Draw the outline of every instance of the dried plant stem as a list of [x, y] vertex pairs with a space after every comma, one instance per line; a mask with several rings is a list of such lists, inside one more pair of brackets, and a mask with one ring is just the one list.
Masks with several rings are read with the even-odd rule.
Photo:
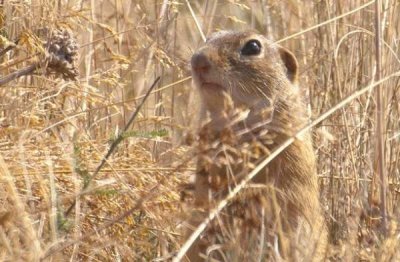
[[199, 22], [193, 10], [189, 1], [187, 0], [186, 1], [186, 3], [191, 14], [195, 22], [197, 28], [203, 41], [205, 42], [206, 41], [206, 37], [203, 32]]
[[[82, 192], [89, 187], [91, 181], [95, 178], [107, 161], [108, 159], [122, 140], [125, 133], [130, 127], [133, 122], [136, 118], [141, 108], [151, 93], [152, 89], [153, 90], [160, 79], [160, 77], [157, 77], [147, 92], [145, 96], [134, 112], [122, 131], [119, 134], [115, 140], [114, 140], [106, 154], [102, 159], [100, 163], [93, 174], [89, 179], [87, 183], [85, 184], [84, 185], [81, 191]], [[65, 216], [68, 216], [76, 204], [76, 197], [73, 202], [70, 206], [65, 213]]]
[[241, 181], [224, 199], [220, 201], [214, 209], [210, 211], [208, 216], [194, 231], [186, 241], [172, 261], [177, 262], [181, 261], [186, 253], [194, 242], [205, 229], [207, 226], [217, 215], [245, 186], [251, 180], [269, 163], [289, 146], [294, 142], [297, 137], [301, 137], [306, 132], [341, 108], [348, 104], [356, 98], [376, 87], [391, 78], [400, 76], [400, 71], [399, 71], [386, 77], [362, 89], [355, 92], [340, 102], [306, 126], [300, 130], [292, 137], [288, 139], [284, 142], [266, 158], [261, 162], [248, 174]]
[[[139, 96], [129, 99], [108, 104], [101, 106], [89, 109], [68, 115], [66, 117], [59, 121], [53, 124], [48, 126], [42, 130], [35, 134], [35, 137], [39, 136], [39, 135], [44, 133], [51, 129], [64, 123], [69, 121], [74, 118], [80, 116], [89, 112], [91, 112], [103, 109], [117, 105], [122, 105], [122, 104], [138, 100], [143, 98], [147, 96], [147, 94]], [[174, 86], [184, 82], [191, 79], [193, 77], [189, 76], [170, 84], [164, 86], [159, 88], [156, 90], [151, 92], [150, 95], [156, 93]]]
[[302, 35], [307, 32], [311, 31], [315, 29], [328, 24], [335, 21], [352, 14], [365, 8], [369, 6], [375, 2], [375, 0], [372, 0], [363, 5], [359, 6], [359, 7], [352, 10], [348, 12], [343, 14], [327, 20], [321, 23], [300, 31], [294, 34], [288, 36], [277, 41], [276, 42], [276, 43], [280, 43], [296, 37]]
[[[148, 201], [152, 199], [161, 193], [165, 192], [168, 188], [160, 189], [161, 185], [170, 177], [183, 167], [187, 165], [194, 157], [190, 155], [183, 160], [180, 165], [172, 169], [156, 184], [147, 190], [147, 194], [142, 197], [136, 202], [134, 206], [112, 219], [107, 219], [107, 222], [103, 224], [97, 228], [78, 238], [64, 241], [58, 244], [51, 247], [46, 251], [44, 253], [40, 260], [40, 261], [44, 261], [50, 256], [72, 245], [79, 243], [100, 232], [110, 227], [115, 224], [120, 222], [127, 217], [131, 215], [134, 211], [138, 210]], [[1, 167], [1, 155], [0, 157], [0, 169]]]
[[[383, 234], [386, 235], [387, 231], [387, 220], [386, 197], [386, 192], [387, 188], [386, 183], [385, 155], [384, 144], [384, 123], [383, 92], [381, 85], [377, 85], [376, 90], [376, 120], [377, 124], [376, 127], [376, 145], [377, 167], [377, 173], [379, 174], [380, 190], [380, 210], [382, 219], [381, 224]], [[381, 59], [382, 55], [381, 46], [381, 10], [381, 0], [375, 0], [375, 45], [376, 71], [375, 80], [378, 81], [381, 79], [381, 67], [382, 63]]]
[[9, 51], [15, 48], [19, 41], [19, 39], [18, 39], [15, 41], [16, 42], [8, 46], [2, 50], [0, 50], [0, 57], [1, 57], [7, 53]]
[[0, 86], [4, 85], [9, 82], [14, 80], [22, 76], [30, 75], [31, 74], [39, 67], [38, 63], [34, 63], [34, 64], [28, 66], [22, 69], [16, 71], [0, 79]]
[[7, 165], [4, 160], [0, 154], [0, 182], [6, 191], [8, 200], [12, 203], [14, 211], [21, 223], [22, 228], [18, 229], [24, 232], [24, 236], [30, 245], [28, 247], [32, 255], [34, 256], [30, 258], [34, 260], [32, 261], [37, 261], [41, 255], [42, 251], [39, 240], [32, 222], [29, 215], [25, 209], [24, 202], [20, 199], [19, 195], [18, 190], [15, 183], [15, 179], [9, 170]]
[[142, 204], [148, 200], [154, 197], [155, 191], [156, 193], [158, 189], [158, 185], [156, 185], [156, 186], [152, 188], [146, 196], [146, 197], [142, 198], [132, 207], [124, 212], [113, 219], [108, 221], [98, 228], [97, 229], [90, 232], [77, 239], [69, 240], [66, 241], [57, 245], [56, 245], [45, 252], [41, 258], [40, 261], [44, 261], [45, 260], [50, 256], [72, 245], [79, 243], [100, 232], [108, 228], [114, 224], [119, 222], [130, 215], [135, 211], [141, 208]]

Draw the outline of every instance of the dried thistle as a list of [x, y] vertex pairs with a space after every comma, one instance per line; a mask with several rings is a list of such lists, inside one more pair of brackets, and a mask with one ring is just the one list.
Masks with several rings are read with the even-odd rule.
[[[78, 45], [71, 31], [67, 29], [56, 29], [47, 34], [49, 37], [47, 41], [43, 41], [44, 53], [39, 52], [36, 56], [36, 59], [31, 64], [8, 75], [0, 79], [0, 86], [9, 82], [22, 76], [31, 75], [39, 69], [45, 69], [46, 74], [54, 74], [61, 77], [66, 80], [75, 80], [79, 74], [76, 66], [76, 62], [78, 54]], [[42, 31], [48, 31], [46, 29]]]
[[66, 80], [74, 80], [79, 74], [75, 64], [77, 59], [78, 53], [78, 45], [71, 31], [66, 29], [58, 29], [51, 32], [51, 35], [46, 44], [46, 52], [47, 72], [52, 73], [54, 72], [56, 75], [60, 75]]

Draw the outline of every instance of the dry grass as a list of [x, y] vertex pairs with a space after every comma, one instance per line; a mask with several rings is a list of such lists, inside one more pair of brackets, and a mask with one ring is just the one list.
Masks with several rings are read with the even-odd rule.
[[[82, 1], [65, 0], [27, 1], [0, 1], [0, 50], [11, 49], [1, 55], [0, 71], [3, 78], [42, 60], [43, 44], [53, 29], [67, 28], [73, 31], [79, 45], [79, 59], [75, 62], [80, 75], [75, 81], [48, 74], [43, 65], [35, 67], [35, 73], [17, 79], [0, 86], [0, 260], [12, 261], [63, 260], [121, 260], [128, 261], [167, 260], [178, 251], [182, 241], [181, 223], [186, 217], [179, 198], [181, 184], [186, 183], [193, 166], [191, 147], [181, 145], [183, 135], [193, 132], [196, 125], [197, 105], [196, 94], [190, 84], [189, 57], [202, 41], [194, 17], [206, 35], [218, 29], [243, 29], [254, 28], [276, 40], [295, 53], [301, 65], [301, 86], [309, 99], [313, 119], [358, 90], [374, 82], [376, 78], [375, 33], [374, 22], [375, 10], [373, 1], [301, 1], [297, 0], [277, 1], [189, 1], [196, 17], [192, 16], [185, 1], [130, 1], [126, 0]], [[376, 126], [376, 97], [373, 91], [356, 98], [314, 128], [322, 200], [329, 225], [331, 243], [328, 257], [332, 260], [393, 261], [400, 258], [400, 204], [400, 77], [391, 77], [381, 85], [384, 119], [383, 126], [384, 158], [378, 158], [376, 144], [379, 139]], [[393, 0], [383, 0], [381, 17], [382, 37], [381, 78], [400, 71], [400, 2]], [[111, 143], [128, 121], [146, 91], [158, 76], [162, 77], [156, 90], [146, 101], [130, 130], [99, 174], [87, 184]], [[381, 234], [380, 217], [382, 213], [379, 177], [377, 172], [380, 159], [384, 159], [388, 187], [386, 197], [389, 226], [388, 234]], [[65, 214], [76, 198], [76, 203], [69, 214]]]

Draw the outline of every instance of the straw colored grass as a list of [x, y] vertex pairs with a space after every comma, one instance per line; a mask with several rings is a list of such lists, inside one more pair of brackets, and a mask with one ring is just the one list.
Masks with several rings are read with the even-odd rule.
[[[111, 261], [168, 261], [177, 254], [183, 245], [182, 224], [187, 218], [187, 206], [180, 198], [194, 171], [195, 155], [191, 141], [196, 135], [199, 104], [196, 92], [190, 84], [189, 56], [202, 44], [202, 38], [219, 29], [239, 30], [252, 28], [268, 36], [295, 53], [301, 68], [301, 87], [310, 107], [311, 118], [318, 121], [313, 129], [322, 202], [329, 227], [330, 239], [328, 254], [330, 260], [400, 261], [400, 105], [400, 2], [381, 0], [380, 21], [375, 21], [376, 8], [375, 1], [301, 1], [297, 0], [279, 1], [171, 1], [157, 0], [75, 1], [30, 1], [0, 1], [0, 260], [5, 261], [75, 261], [80, 260]], [[64, 70], [75, 70], [80, 73], [76, 79], [67, 77], [52, 64], [45, 47], [54, 32], [60, 29], [71, 31], [78, 46], [78, 55]], [[157, 77], [161, 77], [130, 128], [97, 176], [91, 177], [109, 149], [143, 99], [146, 92]], [[376, 24], [381, 30], [380, 61], [376, 55]], [[380, 168], [385, 170], [386, 187], [381, 186]], [[382, 126], [377, 129], [377, 111], [381, 107]], [[383, 79], [378, 89], [362, 89], [375, 84], [379, 79]], [[386, 229], [382, 229], [382, 216], [388, 214]], [[333, 108], [347, 97], [346, 106]], [[379, 156], [379, 142], [383, 148], [383, 155]]]

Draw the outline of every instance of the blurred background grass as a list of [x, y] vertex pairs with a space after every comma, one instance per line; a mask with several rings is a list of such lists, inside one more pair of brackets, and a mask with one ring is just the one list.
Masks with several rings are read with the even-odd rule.
[[[79, 59], [77, 63], [80, 75], [76, 81], [68, 81], [44, 74], [38, 69], [35, 74], [8, 83], [0, 87], [0, 226], [0, 259], [8, 261], [63, 260], [137, 261], [168, 260], [182, 243], [181, 224], [186, 216], [179, 198], [181, 184], [186, 182], [193, 171], [192, 150], [184, 142], [185, 135], [195, 133], [198, 111], [197, 94], [191, 85], [189, 64], [190, 56], [202, 44], [201, 35], [194, 22], [196, 17], [205, 35], [218, 30], [235, 30], [254, 29], [277, 41], [299, 32], [305, 31], [280, 43], [295, 53], [301, 68], [301, 87], [310, 105], [313, 119], [355, 91], [372, 83], [376, 73], [374, 13], [374, 1], [348, 0], [304, 1], [297, 0], [189, 1], [196, 16], [191, 15], [186, 1], [94, 0], [44, 0], [21, 1], [0, 1], [0, 45], [1, 51], [19, 41], [10, 51], [1, 56], [0, 73], [5, 76], [32, 63], [46, 38], [43, 30], [66, 28], [73, 32], [79, 45]], [[400, 78], [393, 77], [383, 83], [385, 162], [388, 182], [387, 207], [390, 217], [390, 231], [385, 237], [379, 234], [380, 198], [377, 180], [376, 119], [376, 100], [373, 91], [356, 99], [319, 125], [314, 131], [322, 200], [329, 227], [331, 243], [329, 253], [330, 260], [346, 261], [359, 260], [367, 261], [400, 259], [399, 207], [400, 185]], [[400, 70], [400, 1], [384, 0], [382, 4], [382, 78]], [[127, 136], [99, 174], [85, 191], [81, 190], [101, 160], [112, 140], [123, 128], [154, 80], [159, 75], [161, 80], [145, 104]], [[63, 215], [77, 196], [77, 202], [69, 216]]]

